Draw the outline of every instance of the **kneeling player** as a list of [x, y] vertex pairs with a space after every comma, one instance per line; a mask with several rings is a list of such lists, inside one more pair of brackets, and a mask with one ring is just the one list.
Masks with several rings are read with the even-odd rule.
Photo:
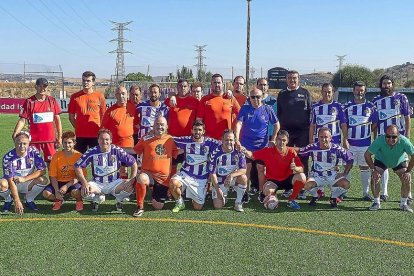
[[[83, 210], [83, 203], [81, 193], [81, 186], [75, 174], [74, 165], [78, 159], [83, 155], [74, 149], [76, 142], [76, 138], [75, 133], [71, 131], [68, 131], [62, 134], [62, 140], [63, 150], [53, 154], [50, 165], [49, 174], [51, 184], [46, 187], [43, 192], [43, 196], [48, 200], [54, 202], [52, 209], [55, 211], [59, 210], [64, 202], [64, 196], [68, 194], [69, 195], [76, 199], [75, 210], [79, 211]], [[84, 173], [86, 176], [86, 169], [84, 169]]]
[[23, 131], [16, 134], [14, 140], [15, 148], [8, 152], [3, 158], [3, 177], [0, 181], [0, 195], [5, 199], [5, 203], [3, 207], [3, 212], [9, 212], [12, 204], [12, 196], [15, 203], [15, 211], [18, 215], [23, 213], [23, 208], [18, 193], [25, 194], [26, 200], [26, 207], [34, 211], [38, 211], [38, 208], [33, 200], [43, 191], [48, 180], [44, 176], [46, 169], [46, 164], [36, 148], [29, 146], [30, 142], [30, 137], [29, 133]]
[[236, 193], [236, 197], [234, 209], [239, 212], [244, 212], [242, 205], [242, 199], [247, 187], [246, 164], [246, 159], [244, 154], [235, 148], [235, 136], [233, 130], [225, 130], [222, 139], [222, 145], [217, 147], [213, 152], [209, 161], [209, 169], [211, 180], [213, 185], [212, 196], [214, 208], [221, 209], [226, 203], [227, 195], [229, 187], [233, 186]]
[[[137, 172], [137, 166], [135, 158], [126, 152], [121, 148], [112, 144], [112, 135], [110, 131], [106, 129], [101, 129], [98, 133], [98, 146], [91, 148], [83, 154], [75, 164], [75, 173], [82, 185], [82, 194], [85, 200], [92, 201], [92, 211], [96, 212], [100, 203], [105, 202], [105, 194], [112, 194], [116, 200], [116, 207], [117, 211], [123, 211], [123, 201], [127, 201], [133, 190], [133, 185]], [[121, 163], [131, 168], [131, 179], [120, 179], [119, 174]], [[93, 181], [88, 182], [85, 177], [82, 169], [86, 168], [90, 164], [92, 164], [92, 171]]]

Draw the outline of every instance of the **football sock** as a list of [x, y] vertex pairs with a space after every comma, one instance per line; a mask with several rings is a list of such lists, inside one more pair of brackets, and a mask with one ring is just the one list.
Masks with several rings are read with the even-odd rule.
[[122, 190], [119, 194], [115, 194], [115, 191], [113, 195], [115, 196], [117, 202], [122, 202], [124, 199], [129, 197], [130, 195], [131, 194], [127, 192]]
[[137, 182], [136, 185], [136, 197], [137, 203], [139, 208], [143, 209], [144, 205], [144, 201], [146, 194], [146, 185], [143, 185]]
[[293, 186], [293, 190], [289, 198], [290, 202], [292, 200], [295, 200], [304, 186], [304, 183], [302, 181], [298, 180], [294, 182]]
[[380, 198], [378, 197], [379, 198], [374, 198], [374, 203], [376, 203], [380, 204]]
[[381, 178], [381, 194], [384, 195], [388, 195], [388, 186], [389, 174], [388, 170], [389, 169], [385, 170]]
[[4, 198], [5, 200], [5, 202], [11, 202], [12, 200], [10, 193], [11, 195], [11, 193], [9, 189], [5, 191], [0, 191], [0, 196]]
[[239, 184], [235, 186], [234, 185], [234, 189], [236, 192], [236, 198], [235, 202], [238, 203], [242, 202], [242, 199], [244, 194], [246, 190], [246, 187], [248, 186], [242, 186]]
[[340, 196], [346, 192], [347, 190], [341, 187], [332, 186], [331, 188], [332, 194], [332, 198], [336, 198]]
[[370, 170], [361, 170], [360, 174], [360, 178], [362, 186], [363, 195], [369, 195], [369, 189], [371, 174]]
[[47, 185], [41, 185], [37, 184], [33, 186], [31, 190], [27, 192], [26, 199], [27, 202], [33, 202], [37, 195], [38, 195], [43, 191], [46, 186]]
[[309, 189], [309, 193], [313, 196], [311, 197], [318, 197], [318, 192], [317, 194], [318, 188], [319, 187], [315, 187], [310, 190]]
[[180, 205], [184, 203], [183, 200], [182, 196], [181, 198], [180, 196], [176, 201], [176, 203]]
[[402, 198], [401, 196], [400, 205], [400, 206], [407, 205], [407, 199], [409, 198]]

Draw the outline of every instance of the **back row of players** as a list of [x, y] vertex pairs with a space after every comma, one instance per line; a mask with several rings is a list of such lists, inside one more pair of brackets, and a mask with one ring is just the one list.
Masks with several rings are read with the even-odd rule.
[[[47, 95], [47, 80], [42, 78], [36, 81], [36, 94], [25, 101], [13, 134], [15, 148], [4, 156], [0, 195], [6, 199], [2, 211], [9, 211], [14, 200], [16, 213], [22, 213], [24, 209], [17, 192], [25, 194], [27, 208], [38, 210], [34, 198], [43, 191], [44, 198], [54, 201], [53, 210], [59, 210], [64, 201], [64, 195], [69, 194], [76, 199], [76, 210], [83, 211], [83, 200], [92, 201], [92, 210], [96, 211], [105, 198], [105, 193], [115, 196], [117, 210], [122, 211], [123, 204], [135, 189], [138, 204], [133, 216], [141, 216], [144, 211], [144, 201], [147, 187], [152, 184], [152, 204], [155, 209], [162, 209], [169, 192], [176, 200], [175, 213], [185, 207], [181, 194], [185, 190], [195, 209], [201, 209], [205, 201], [209, 178], [212, 184], [213, 207], [221, 208], [226, 204], [229, 186], [236, 190], [235, 211], [243, 211], [242, 203], [249, 181], [254, 179], [253, 172], [257, 169], [259, 196], [266, 208], [276, 208], [278, 201], [276, 195], [278, 189], [293, 190], [289, 196], [288, 207], [301, 209], [296, 199], [303, 188], [311, 193], [312, 198], [309, 204], [315, 206], [318, 199], [318, 190], [325, 186], [331, 187], [330, 205], [337, 208], [338, 199], [351, 186], [347, 177], [354, 163], [360, 165], [364, 199], [371, 200], [368, 187], [371, 178], [374, 198], [371, 210], [378, 210], [380, 206], [379, 176], [384, 175], [387, 168], [393, 168], [400, 177], [402, 183], [400, 209], [413, 212], [409, 206], [411, 182], [410, 174], [414, 162], [407, 163], [407, 154], [413, 156], [414, 150], [409, 138], [410, 120], [410, 108], [406, 96], [393, 91], [391, 78], [384, 76], [380, 79], [381, 94], [371, 103], [365, 99], [365, 84], [357, 81], [354, 86], [354, 99], [343, 107], [332, 99], [333, 87], [329, 84], [322, 85], [322, 100], [312, 106], [309, 92], [299, 86], [299, 73], [291, 70], [287, 74], [288, 88], [279, 93], [277, 101], [267, 94], [267, 79], [259, 79], [248, 97], [243, 94], [244, 80], [240, 75], [233, 80], [233, 93], [223, 92], [223, 77], [217, 73], [211, 77], [211, 93], [201, 98], [190, 96], [188, 81], [178, 80], [177, 94], [162, 103], [160, 99], [160, 87], [156, 84], [149, 86], [149, 101], [139, 103], [139, 87], [131, 86], [129, 102], [127, 90], [121, 86], [116, 91], [116, 103], [106, 111], [104, 96], [93, 89], [95, 74], [86, 71], [82, 77], [84, 89], [72, 95], [69, 105], [69, 119], [75, 129], [76, 134], [70, 131], [62, 133], [59, 116], [60, 110], [54, 98]], [[50, 185], [45, 176], [46, 166], [38, 150], [42, 150], [45, 160], [51, 161], [49, 171]], [[92, 163], [92, 181], [87, 181], [85, 168]], [[31, 134], [21, 131], [27, 119]], [[63, 141], [63, 151], [55, 154], [55, 144], [61, 145]], [[345, 164], [343, 172], [337, 171], [341, 158]], [[371, 131], [379, 136], [371, 146]], [[311, 171], [307, 173], [308, 156], [312, 159]], [[201, 91], [201, 84], [193, 84], [192, 88]], [[183, 163], [180, 171], [176, 173], [177, 163]], [[341, 130], [344, 138], [343, 147], [340, 146]], [[137, 154], [141, 169], [132, 154]], [[131, 167], [129, 177], [127, 167]]]

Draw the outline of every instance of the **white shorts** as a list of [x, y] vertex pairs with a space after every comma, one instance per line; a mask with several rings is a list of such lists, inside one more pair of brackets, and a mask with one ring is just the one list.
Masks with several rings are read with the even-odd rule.
[[182, 185], [182, 191], [186, 191], [186, 197], [191, 199], [198, 204], [204, 205], [203, 204], [205, 203], [205, 199], [207, 190], [207, 179], [197, 179], [188, 175], [184, 172], [180, 172], [176, 174], [170, 179], [173, 179], [179, 181]]
[[100, 191], [100, 193], [105, 194], [112, 194], [119, 185], [124, 183], [124, 179], [117, 179], [117, 180], [110, 182], [106, 183], [94, 182], [93, 181], [89, 182], [89, 185], [94, 187], [95, 189]]
[[[219, 184], [219, 188], [222, 190], [224, 199], [223, 206], [224, 206], [227, 201], [228, 190], [230, 190], [223, 184]], [[212, 199], [217, 199], [218, 197], [216, 190], [213, 186], [212, 188]], [[233, 179], [229, 187], [234, 187], [236, 182], [236, 178], [233, 178]]]
[[31, 180], [21, 183], [15, 183], [18, 191], [19, 193], [26, 194], [28, 193], [28, 188], [30, 184], [31, 184], [33, 180]]
[[321, 176], [315, 175], [317, 176], [311, 176], [308, 180], [308, 182], [312, 181], [316, 182], [318, 188], [319, 187], [332, 187], [337, 181], [341, 179], [342, 178], [336, 179], [337, 172], [332, 172], [334, 173], [330, 176]]
[[349, 150], [353, 155], [354, 161], [353, 165], [364, 166], [368, 166], [368, 165], [365, 160], [364, 155], [366, 151], [368, 148], [368, 146], [364, 147], [351, 146], [350, 145]]

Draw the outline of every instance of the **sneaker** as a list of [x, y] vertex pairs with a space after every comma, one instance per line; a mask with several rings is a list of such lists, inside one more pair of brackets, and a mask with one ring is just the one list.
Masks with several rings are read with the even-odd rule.
[[242, 206], [242, 203], [235, 203], [234, 210], [238, 212], [244, 212], [244, 210]]
[[92, 212], [97, 212], [99, 207], [99, 203], [95, 202], [92, 202], [91, 205]]
[[171, 212], [176, 213], [185, 209], [185, 205], [184, 203], [180, 204], [176, 203], [175, 207], [171, 210], [173, 211]]
[[387, 195], [380, 195], [380, 199], [382, 202], [386, 202], [389, 201], [389, 196]]
[[403, 205], [400, 205], [400, 209], [405, 212], [408, 212], [413, 213], [413, 209], [408, 205], [407, 204]]
[[330, 204], [331, 208], [336, 208], [334, 209], [338, 208], [338, 205], [337, 198], [330, 198]]
[[248, 203], [250, 201], [250, 197], [247, 191], [246, 191], [243, 196], [242, 199], [242, 203]]
[[309, 203], [310, 206], [316, 207], [317, 205], [318, 197], [312, 197], [311, 201]]
[[62, 205], [63, 205], [64, 201], [62, 200], [55, 200], [53, 204], [52, 210], [55, 211], [56, 211], [60, 210]]
[[116, 202], [116, 209], [118, 212], [122, 212], [123, 210], [123, 203], [121, 202]]
[[143, 215], [144, 211], [144, 209], [142, 209], [138, 207], [137, 207], [133, 214], [133, 217], [141, 217]]
[[299, 198], [297, 199], [306, 200], [306, 190], [302, 190], [299, 194], [298, 197]]
[[323, 190], [318, 189], [317, 191], [318, 197], [319, 200], [322, 196], [323, 198], [325, 194]]
[[83, 200], [92, 202], [94, 199], [95, 198], [95, 194], [91, 193], [93, 194], [88, 194], [87, 196], [83, 197]]
[[106, 198], [104, 194], [99, 195], [97, 198], [95, 195], [94, 201], [95, 201], [99, 204], [100, 204], [104, 202], [105, 202]]
[[10, 211], [13, 201], [9, 201], [11, 202], [4, 202], [3, 208], [2, 211], [4, 213], [8, 213]]
[[27, 207], [33, 211], [39, 211], [39, 210], [36, 204], [34, 203], [36, 202], [30, 201], [32, 202], [27, 202], [25, 203], [26, 207]]
[[259, 190], [254, 187], [250, 189], [249, 194], [250, 196], [254, 196], [258, 191]]
[[362, 198], [362, 200], [367, 201], [372, 201], [373, 199], [373, 197], [369, 195], [364, 195]]
[[285, 190], [282, 194], [281, 196], [284, 198], [288, 198], [292, 193], [292, 190]]
[[287, 207], [291, 208], [295, 210], [299, 210], [300, 209], [300, 205], [294, 200], [292, 200], [288, 202]]
[[263, 192], [260, 192], [258, 196], [258, 200], [260, 203], [264, 203], [264, 201], [266, 197]]
[[76, 211], [82, 211], [84, 207], [83, 205], [83, 201], [76, 201], [75, 207]]
[[377, 211], [380, 209], [380, 205], [379, 203], [375, 203], [375, 201], [369, 208], [370, 211]]

